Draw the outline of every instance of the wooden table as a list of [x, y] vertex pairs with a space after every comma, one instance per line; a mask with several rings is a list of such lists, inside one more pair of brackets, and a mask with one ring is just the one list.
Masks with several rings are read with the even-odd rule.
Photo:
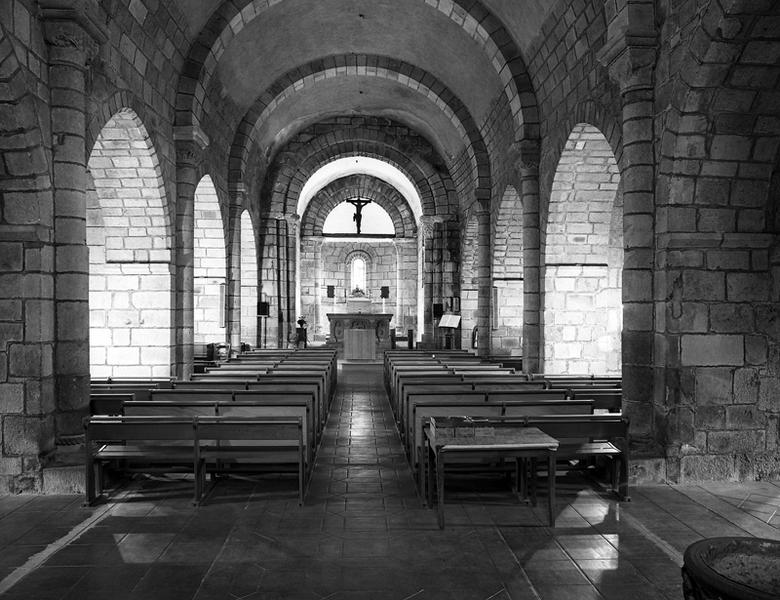
[[[555, 525], [555, 456], [559, 442], [535, 427], [526, 427], [519, 425], [509, 427], [503, 426], [486, 435], [472, 436], [438, 432], [433, 433], [426, 427], [425, 434], [424, 468], [427, 475], [427, 496], [433, 486], [433, 471], [430, 467], [430, 461], [434, 460], [438, 503], [437, 512], [439, 527], [444, 529], [444, 479], [446, 463], [466, 458], [484, 458], [490, 456], [515, 459], [517, 467], [518, 480], [520, 479], [521, 463], [525, 464], [525, 459], [530, 459], [534, 467], [538, 458], [546, 458], [548, 467], [548, 502], [550, 527]], [[536, 476], [532, 466], [532, 477]]]

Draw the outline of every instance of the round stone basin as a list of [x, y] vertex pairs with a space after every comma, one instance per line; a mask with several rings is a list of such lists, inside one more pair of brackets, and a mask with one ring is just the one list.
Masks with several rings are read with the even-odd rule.
[[689, 546], [685, 552], [682, 571], [685, 600], [777, 600], [780, 596], [780, 541], [756, 538], [721, 537], [704, 539]]

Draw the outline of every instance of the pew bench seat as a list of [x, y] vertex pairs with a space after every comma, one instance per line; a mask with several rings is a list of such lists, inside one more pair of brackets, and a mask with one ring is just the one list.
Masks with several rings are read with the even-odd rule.
[[192, 473], [194, 478], [193, 504], [199, 504], [204, 496], [206, 472], [233, 471], [239, 462], [242, 470], [287, 470], [297, 470], [299, 506], [304, 502], [306, 461], [302, 418], [272, 417], [256, 418], [233, 416], [228, 417], [199, 415], [191, 417], [165, 416], [95, 416], [84, 419], [85, 438], [86, 504], [92, 505], [99, 495], [103, 495], [104, 469], [108, 463], [121, 463], [125, 470], [175, 472]]

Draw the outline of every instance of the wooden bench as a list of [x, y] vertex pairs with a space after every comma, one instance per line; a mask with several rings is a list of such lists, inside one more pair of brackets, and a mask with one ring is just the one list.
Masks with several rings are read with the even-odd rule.
[[424, 429], [431, 417], [460, 417], [464, 416], [496, 419], [503, 418], [521, 418], [531, 415], [548, 415], [552, 414], [577, 415], [588, 415], [592, 413], [592, 401], [582, 400], [577, 401], [567, 400], [542, 400], [538, 401], [508, 401], [502, 402], [456, 403], [448, 404], [441, 401], [421, 402], [416, 405], [405, 445], [413, 472], [417, 476], [421, 490], [423, 485], [420, 458], [424, 441]]
[[305, 490], [305, 455], [301, 419], [207, 416], [190, 417], [150, 416], [90, 417], [84, 420], [86, 467], [86, 504], [93, 504], [96, 498], [95, 468], [97, 467], [98, 491], [103, 494], [103, 468], [106, 463], [119, 461], [134, 464], [142, 470], [149, 471], [151, 465], [157, 465], [156, 470], [170, 471], [184, 469], [194, 475], [194, 488], [193, 503], [199, 504], [205, 489], [204, 480], [206, 471], [222, 471], [240, 461], [248, 461], [253, 465], [275, 466], [297, 464], [299, 505], [303, 503]]
[[192, 502], [197, 503], [199, 499], [197, 459], [194, 452], [196, 440], [195, 418], [166, 417], [92, 416], [84, 420], [85, 439], [86, 491], [86, 504], [92, 505], [96, 498], [95, 468], [97, 467], [97, 481], [98, 495], [103, 495], [104, 481], [103, 471], [106, 463], [119, 461], [144, 464], [147, 469], [150, 464], [159, 465], [164, 471], [187, 470], [197, 478]]
[[628, 485], [629, 443], [629, 420], [619, 415], [610, 415], [601, 414], [593, 415], [528, 416], [525, 424], [538, 428], [559, 441], [558, 459], [579, 459], [585, 457], [605, 457], [612, 461], [611, 480], [613, 490], [622, 501], [630, 500]]
[[123, 406], [125, 402], [135, 400], [137, 395], [130, 393], [90, 393], [90, 415], [119, 415], [123, 414]]
[[622, 388], [570, 388], [572, 398], [589, 398], [594, 400], [594, 407], [597, 411], [612, 413], [622, 413]]
[[270, 467], [275, 471], [287, 465], [297, 467], [298, 483], [298, 505], [302, 506], [305, 499], [306, 477], [305, 454], [301, 419], [265, 417], [261, 419], [231, 415], [218, 417], [197, 417], [197, 433], [198, 443], [195, 448], [199, 482], [196, 487], [201, 491], [205, 490], [205, 477], [207, 472], [233, 472], [238, 470], [255, 469], [259, 466]]
[[400, 407], [400, 429], [404, 440], [411, 430], [416, 404], [421, 402], [430, 403], [439, 402], [443, 404], [451, 404], [498, 403], [516, 401], [528, 402], [547, 401], [562, 401], [567, 399], [567, 393], [562, 390], [508, 390], [486, 391], [466, 391], [444, 393], [438, 391], [413, 393], [407, 394]]

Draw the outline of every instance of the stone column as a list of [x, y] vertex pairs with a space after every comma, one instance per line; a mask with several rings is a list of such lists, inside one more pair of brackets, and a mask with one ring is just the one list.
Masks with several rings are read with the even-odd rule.
[[655, 162], [653, 136], [654, 114], [654, 72], [657, 48], [653, 0], [621, 0], [606, 4], [609, 21], [608, 39], [598, 58], [609, 70], [610, 76], [620, 88], [623, 108], [621, 174], [623, 184], [624, 216], [623, 324], [622, 347], [624, 410], [630, 419], [632, 444], [638, 451], [633, 455], [659, 456], [666, 432], [656, 430], [656, 414], [665, 402], [663, 397], [664, 359], [654, 355], [654, 296], [665, 305], [665, 289], [654, 289], [655, 177]]
[[528, 141], [521, 143], [521, 155], [517, 168], [520, 183], [519, 187], [523, 210], [523, 369], [527, 373], [539, 372], [541, 368], [540, 362], [541, 354], [541, 248], [539, 174], [539, 144], [535, 141]]
[[477, 355], [482, 356], [490, 355], [491, 350], [491, 303], [492, 291], [490, 230], [491, 232], [490, 203], [490, 198], [478, 198], [475, 212], [478, 226], [477, 255], [477, 280], [478, 284], [477, 321], [478, 330], [477, 349]]
[[54, 364], [57, 413], [55, 427], [58, 442], [68, 443], [68, 438], [81, 436], [81, 420], [89, 410], [89, 260], [86, 239], [86, 77], [87, 65], [107, 36], [101, 9], [95, 1], [47, 0], [40, 2], [45, 38], [48, 45], [54, 200], [55, 252], [54, 256], [55, 334]]
[[176, 146], [176, 195], [175, 254], [173, 335], [174, 359], [174, 374], [177, 378], [186, 379], [191, 375], [193, 366], [194, 320], [193, 304], [194, 300], [194, 202], [195, 192], [201, 176], [201, 166], [204, 150], [208, 145], [208, 139], [198, 126], [181, 126], [175, 128], [174, 135]]
[[437, 266], [433, 256], [433, 243], [437, 218], [432, 216], [424, 216], [420, 218], [419, 231], [420, 275], [419, 288], [420, 298], [418, 298], [418, 321], [417, 328], [423, 344], [433, 344], [434, 338], [434, 328], [432, 306], [434, 299], [433, 283], [435, 278], [435, 270]]

